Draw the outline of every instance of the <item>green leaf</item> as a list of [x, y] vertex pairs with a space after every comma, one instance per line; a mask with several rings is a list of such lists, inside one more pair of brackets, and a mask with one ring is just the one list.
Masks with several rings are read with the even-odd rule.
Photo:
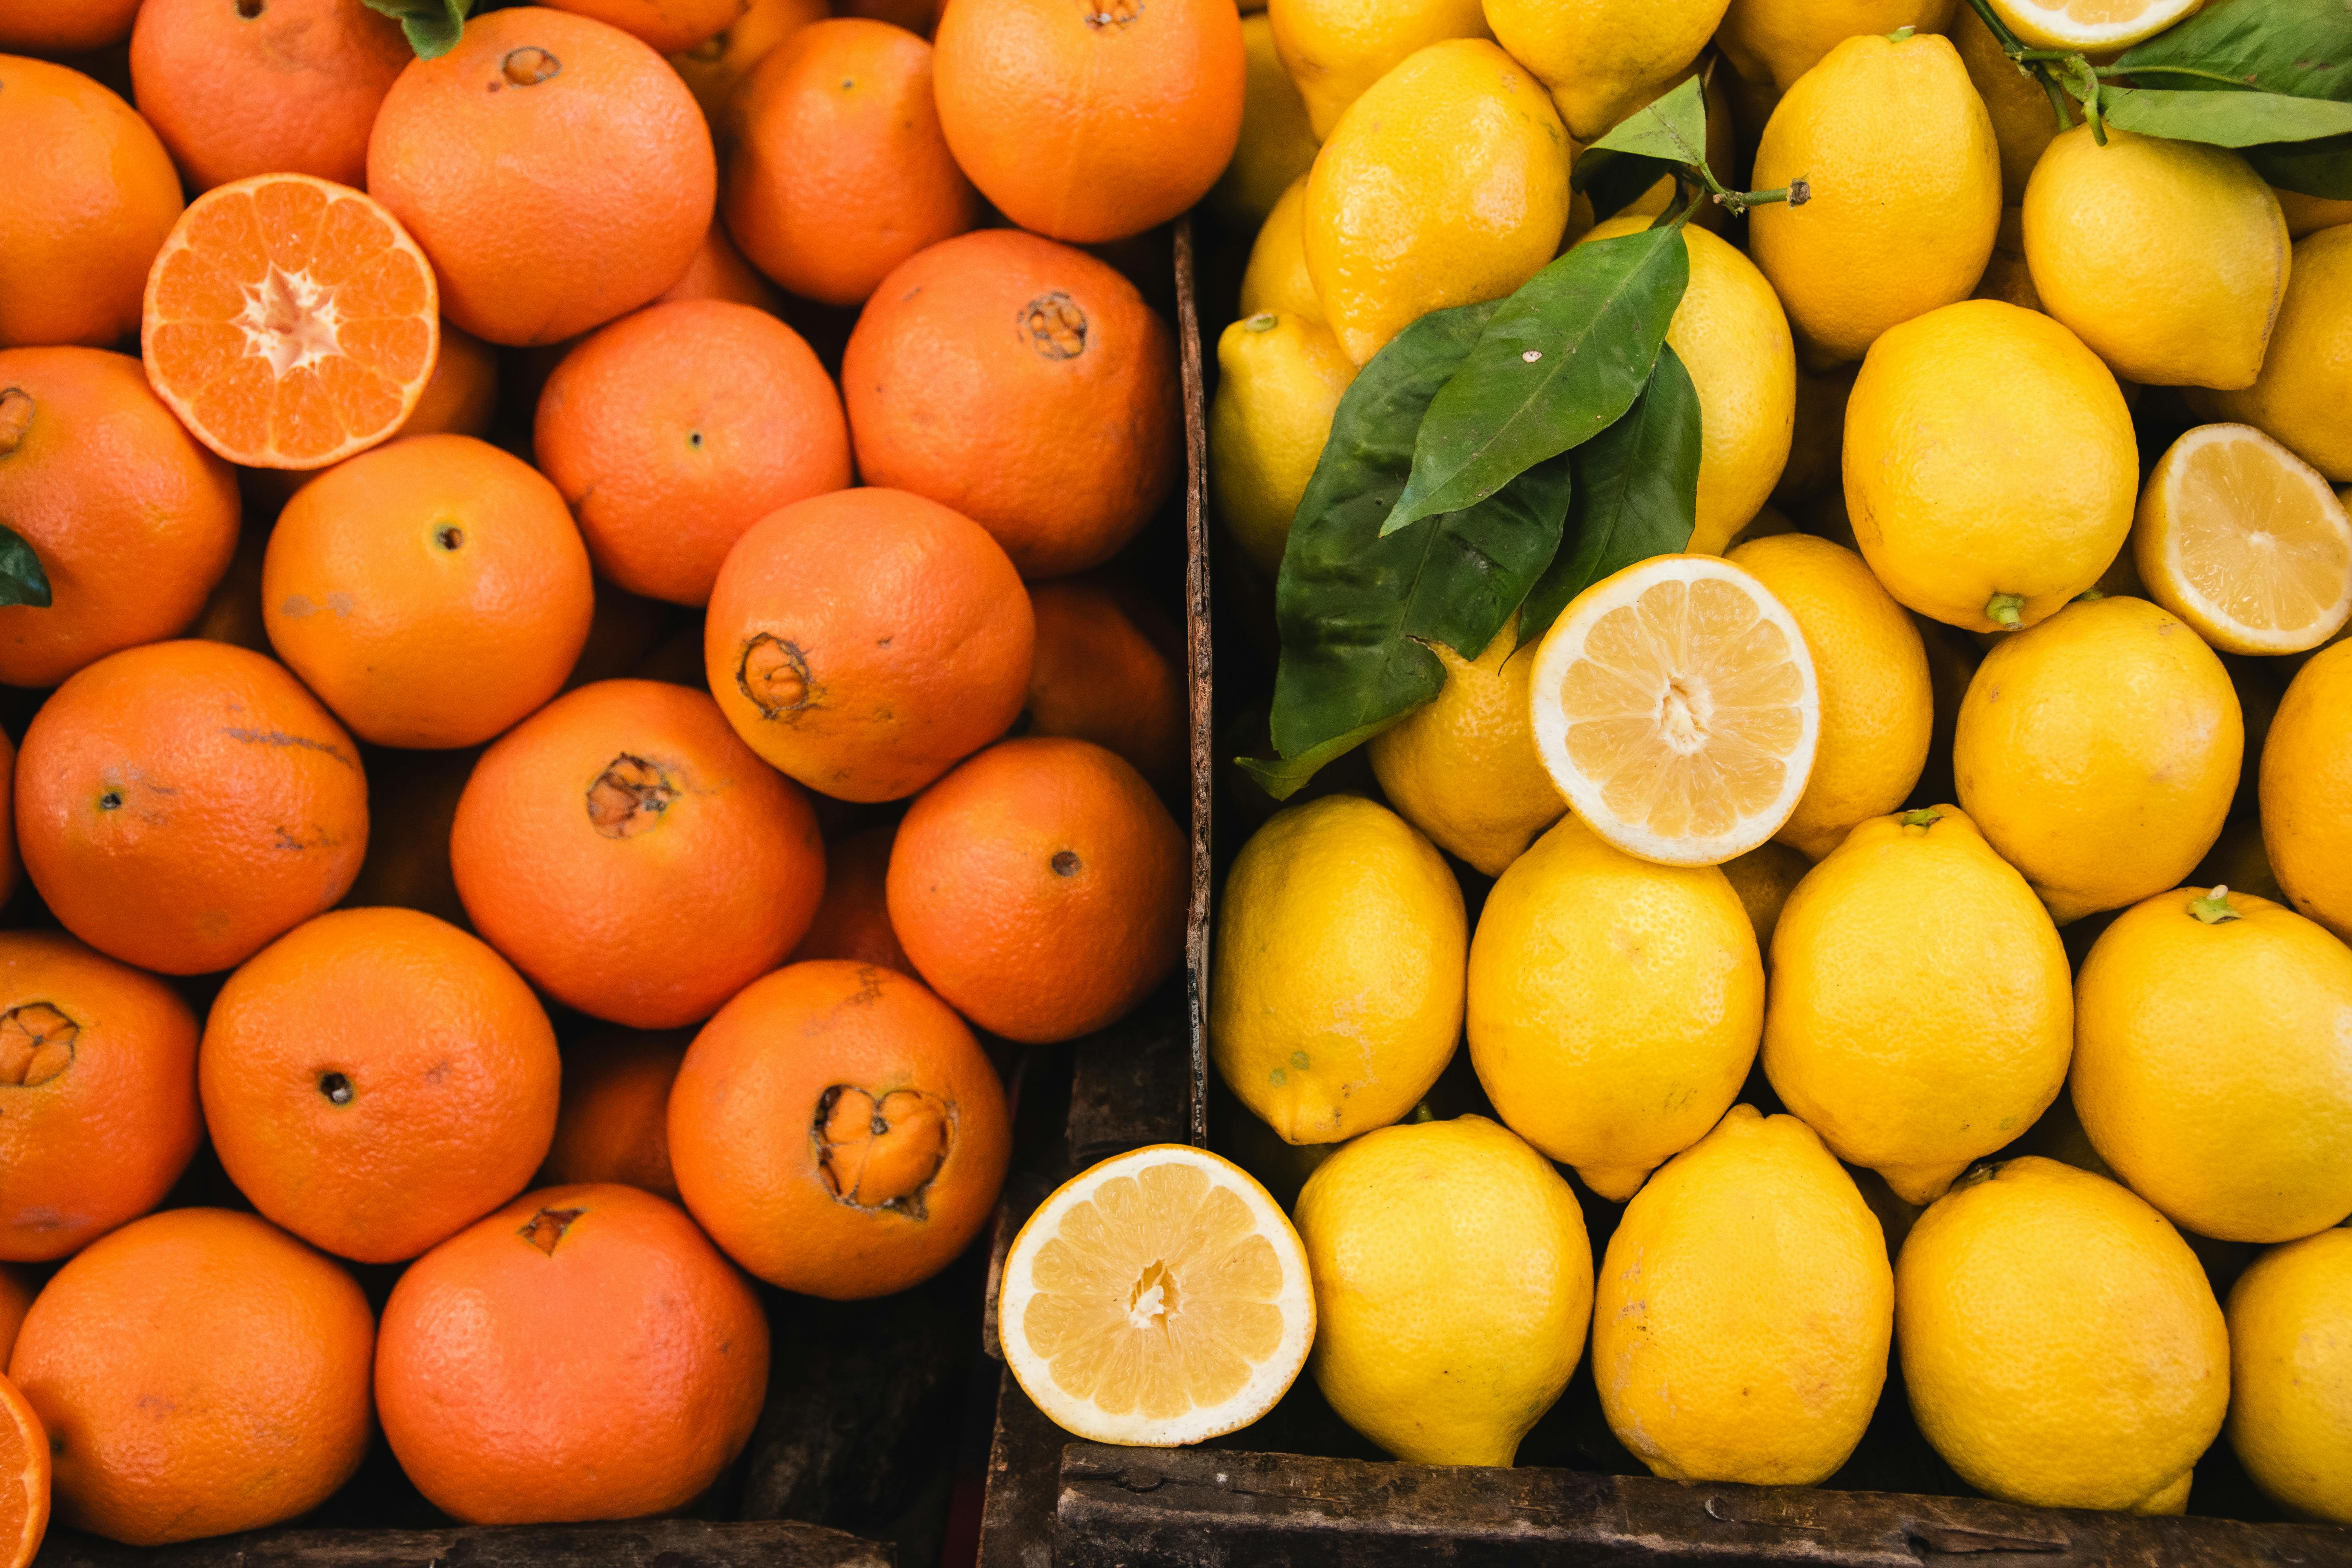
[[2248, 148], [2244, 154], [2259, 174], [2274, 186], [2309, 195], [2336, 200], [2352, 200], [2352, 136]]
[[1563, 547], [1521, 607], [1518, 636], [1523, 645], [1540, 637], [1565, 606], [1588, 586], [1643, 559], [1686, 550], [1695, 525], [1697, 477], [1701, 458], [1701, 418], [1697, 394], [1685, 368], [1670, 345], [1662, 345], [1650, 380], [1621, 419], [1574, 452], [1574, 498]]
[[13, 530], [0, 525], [0, 606], [21, 605], [47, 608], [53, 603], [51, 585], [40, 560], [29, 542]]
[[1679, 86], [1630, 115], [1590, 145], [1588, 151], [1602, 151], [1656, 158], [1681, 164], [1702, 165], [1706, 163], [1706, 120], [1703, 80], [1695, 73]]
[[2352, 132], [2352, 102], [2253, 91], [2121, 89], [2109, 87], [2100, 93], [2102, 111], [2109, 125], [2145, 134], [2234, 148], [2278, 142], [2296, 142]]
[[455, 47], [461, 36], [463, 26], [475, 0], [362, 0], [370, 9], [399, 20], [414, 53], [422, 59], [436, 58]]
[[2187, 87], [2194, 79], [2151, 68], [2167, 67], [2206, 72], [2264, 91], [2310, 98], [2352, 100], [2352, 4], [2345, 0], [2237, 0], [2231, 4], [2210, 5], [2198, 15], [2125, 52], [2113, 65], [2146, 87]]
[[1418, 520], [1475, 506], [1521, 473], [1596, 436], [1623, 414], [1645, 382], [1688, 279], [1687, 248], [1676, 224], [1574, 247], [1502, 303], [1468, 356], [1432, 402], [1414, 439], [1411, 477], [1382, 532], [1391, 532]]
[[1339, 403], [1324, 451], [1294, 521], [1277, 584], [1276, 614], [1283, 646], [1269, 721], [1277, 754], [1303, 763], [1320, 747], [1330, 756], [1438, 693], [1444, 668], [1426, 644], [1436, 642], [1475, 658], [1506, 623], [1557, 550], [1571, 479], [1565, 459], [1540, 465], [1479, 505], [1384, 534], [1382, 527], [1411, 471], [1412, 436], [1427, 405], [1475, 345], [1502, 304], [1490, 301], [1427, 314], [1401, 333], [1364, 367]]
[[1234, 762], [1272, 798], [1284, 802], [1307, 784], [1321, 767], [1364, 743], [1402, 718], [1405, 713], [1400, 712], [1308, 749], [1295, 759], [1237, 757]]
[[1588, 151], [1579, 157], [1571, 175], [1571, 189], [1584, 193], [1590, 199], [1596, 223], [1615, 216], [1664, 178], [1675, 174], [1681, 166], [1660, 159], [1607, 151]]

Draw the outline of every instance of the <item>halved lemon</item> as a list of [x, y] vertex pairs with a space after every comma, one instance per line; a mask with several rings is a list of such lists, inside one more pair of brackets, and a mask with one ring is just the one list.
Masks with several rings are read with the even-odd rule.
[[2215, 424], [2195, 427], [2179, 437], [2158, 463], [2141, 497], [2131, 539], [2134, 562], [2149, 595], [2221, 652], [2274, 655], [2307, 650], [2327, 641], [2352, 618], [2352, 517], [2323, 476], [2279, 443], [2250, 425]]
[[1131, 1446], [1188, 1445], [1235, 1430], [1261, 1417], [1288, 1390], [1303, 1367], [1315, 1333], [1314, 1300], [1304, 1249], [1287, 1217], [1261, 1184], [1226, 1159], [1187, 1145], [1153, 1145], [1104, 1161], [1058, 1188], [1024, 1226], [1006, 1256], [999, 1298], [1000, 1337], [1005, 1359], [1024, 1391], [1051, 1419], [1080, 1438]]
[[2035, 0], [1990, 0], [1993, 11], [2029, 47], [2105, 52], [2119, 51], [2159, 33], [2196, 11], [2202, 0], [2062, 0], [2056, 4], [2042, 4]]
[[1814, 666], [1796, 621], [1755, 576], [1718, 556], [1684, 554], [1651, 557], [1591, 586], [1567, 606], [1543, 638], [1530, 681], [1534, 732], [1544, 763], [1576, 815], [1612, 845], [1648, 860], [1682, 865], [1721, 863], [1768, 842], [1790, 816], [1810, 778], [1818, 742], [1820, 702]]

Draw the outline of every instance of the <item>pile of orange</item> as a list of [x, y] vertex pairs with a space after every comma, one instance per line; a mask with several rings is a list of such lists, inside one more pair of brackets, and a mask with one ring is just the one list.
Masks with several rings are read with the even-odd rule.
[[[1174, 816], [1189, 732], [1181, 653], [1126, 547], [1172, 496], [1184, 459], [1172, 330], [1100, 245], [1142, 236], [1198, 201], [1225, 167], [1239, 131], [1244, 50], [1231, 0], [1160, 0], [1112, 12], [1026, 0], [646, 0], [478, 5], [454, 38], [350, 0], [0, 0], [0, 683], [17, 689], [0, 765], [0, 1568], [25, 1568], [50, 1521], [142, 1546], [271, 1525], [315, 1508], [352, 1478], [374, 1428], [427, 1500], [465, 1522], [557, 1521], [673, 1512], [707, 1489], [749, 1439], [767, 1391], [766, 1287], [847, 1300], [912, 1288], [966, 1253], [992, 1213], [1011, 1152], [1003, 1068], [1019, 1049], [1110, 1025], [1168, 980], [1181, 952], [1188, 849]], [[187, 1207], [180, 1180], [207, 1140], [241, 1206]]]

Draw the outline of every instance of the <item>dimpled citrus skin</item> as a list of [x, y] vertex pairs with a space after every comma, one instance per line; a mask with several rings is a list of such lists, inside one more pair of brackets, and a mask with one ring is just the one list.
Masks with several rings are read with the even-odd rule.
[[1276, 49], [1306, 106], [1314, 140], [1327, 140], [1344, 110], [1391, 69], [1419, 49], [1447, 39], [1492, 37], [1478, 0], [1415, 0], [1371, 5], [1361, 0], [1268, 0], [1265, 14]]
[[771, 1339], [757, 1295], [674, 1203], [631, 1187], [591, 1184], [543, 1188], [524, 1195], [452, 1237], [405, 1270], [385, 1304], [373, 1390], [386, 1437], [405, 1473], [434, 1505], [466, 1523], [524, 1523], [641, 1517], [679, 1510], [710, 1486], [749, 1440], [765, 1395]]
[[2280, 441], [2337, 484], [2352, 479], [2352, 429], [2343, 412], [2352, 395], [2352, 222], [2310, 234], [2294, 245], [2286, 289], [2259, 375], [2250, 386], [2239, 391], [2205, 394], [2194, 405], [2214, 417], [2252, 424]]
[[1959, 801], [1997, 851], [2026, 877], [2060, 922], [2142, 900], [2183, 880], [2218, 837], [2238, 781], [2244, 728], [2238, 697], [2221, 661], [2185, 624], [2144, 599], [2118, 596], [2073, 605], [2045, 623], [2001, 639], [1980, 663], [1959, 709], [1952, 752]]
[[94, 50], [121, 40], [131, 32], [140, 0], [87, 0], [83, 3], [61, 6], [56, 0], [0, 0], [0, 47], [64, 54]]
[[2032, 1505], [2179, 1513], [2187, 1501], [2190, 1468], [2221, 1430], [2228, 1399], [2230, 1348], [2222, 1314], [2195, 1254], [2160, 1214], [2114, 1181], [2031, 1155], [1997, 1165], [1931, 1205], [1907, 1235], [1895, 1268], [1896, 1342], [1913, 1414], [1932, 1446], [1969, 1484], [2001, 1500]]
[[52, 1436], [57, 1522], [135, 1546], [149, 1546], [267, 1527], [316, 1508], [357, 1471], [371, 1436], [369, 1378], [375, 1324], [361, 1288], [336, 1264], [252, 1214], [190, 1207], [147, 1216], [92, 1244], [60, 1269], [36, 1300], [19, 1333], [8, 1372]]
[[[0, 1260], [42, 1262], [68, 1255], [108, 1230], [156, 1206], [184, 1169], [203, 1135], [194, 1090], [196, 1022], [186, 1003], [159, 979], [97, 954], [61, 932], [14, 931], [0, 935]], [[5, 1368], [6, 1333], [0, 1333], [0, 1368]]]
[[412, 910], [338, 910], [297, 928], [233, 973], [214, 1004], [198, 1058], [198, 1079], [208, 1128], [224, 1168], [258, 1210], [317, 1246], [365, 1263], [412, 1258], [524, 1188], [546, 1154], [557, 1119], [559, 1067], [552, 1026], [523, 979], [485, 943], [447, 923]]
[[1335, 795], [1286, 808], [1254, 833], [1228, 873], [1215, 924], [1208, 1032], [1211, 1058], [1234, 1095], [1291, 1144], [1332, 1143], [1398, 1120], [1427, 1092], [1454, 1052], [1463, 1016], [1466, 926], [1459, 884], [1432, 844], [1395, 813], [1359, 795]]
[[1534, 72], [1549, 89], [1570, 134], [1580, 142], [1590, 142], [1657, 95], [1696, 58], [1726, 11], [1723, 0], [1485, 0], [1484, 14], [1502, 47]]
[[2295, 1512], [2340, 1524], [2352, 1524], [2352, 1229], [2338, 1227], [2269, 1250], [2240, 1275], [2226, 1303], [2231, 1350], [2231, 1400], [2227, 1427], [2232, 1448], [2256, 1483], [2272, 1498]]
[[1750, 253], [1779, 295], [1800, 338], [1833, 358], [1859, 359], [1885, 330], [1969, 296], [1991, 254], [2000, 208], [2000, 169], [1991, 122], [1958, 54], [1945, 37], [1922, 33], [1899, 43], [1873, 33], [1845, 38], [1790, 87], [1765, 125], [1751, 181], [1757, 189], [1778, 189], [1806, 178], [1812, 193], [1805, 205], [1766, 204], [1750, 214]]
[[1513, 863], [1488, 895], [1469, 952], [1466, 1026], [1472, 1059], [1480, 1081], [1507, 1123], [1549, 1157], [1572, 1165], [1593, 1190], [1618, 1202], [1631, 1196], [1651, 1168], [1703, 1137], [1732, 1102], [1754, 1058], [1765, 1012], [1764, 973], [1750, 920], [1727, 878], [1715, 866], [1676, 867], [1643, 861], [1612, 847], [1570, 814]]
[[2315, 654], [2297, 672], [2273, 721], [2259, 761], [2263, 845], [2284, 893], [2299, 911], [2352, 942], [2352, 641], [2342, 641]]
[[1211, 485], [1215, 510], [1250, 560], [1270, 579], [1277, 574], [1292, 521], [1328, 437], [1333, 414], [1358, 369], [1325, 324], [1297, 314], [1267, 310], [1234, 321], [1219, 335], [1216, 351], [1221, 375], [1210, 414]]
[[1874, 344], [1853, 384], [1843, 427], [1843, 470], [1847, 510], [1861, 552], [1895, 598], [1919, 613], [1973, 631], [2002, 629], [1988, 611], [1995, 594], [2021, 597], [2015, 624], [2031, 626], [2097, 582], [2127, 538], [2139, 483], [2131, 416], [2112, 374], [2066, 329], [2045, 315], [2000, 301], [1973, 300], [1945, 307], [1894, 328]]
[[553, 0], [557, 9], [595, 18], [633, 35], [664, 56], [689, 51], [722, 34], [749, 10], [751, 0]]
[[2120, 1178], [2183, 1228], [2221, 1240], [2254, 1242], [2288, 1241], [2340, 1223], [2352, 1209], [2352, 949], [2287, 907], [2245, 893], [2225, 895], [2231, 919], [2207, 924], [2198, 911], [2213, 912], [2207, 889], [2189, 888], [2161, 893], [2124, 911], [2099, 935], [2079, 974], [2072, 1099], [2095, 1147]]
[[1397, 1458], [1416, 1463], [1509, 1466], [1525, 1434], [1558, 1398], [1580, 1361], [1593, 1302], [1591, 1249], [1573, 1190], [1534, 1148], [1487, 1118], [1471, 1116], [1378, 1129], [1345, 1144], [1309, 1176], [1295, 1209], [1316, 1290], [1317, 1329], [1310, 1367], [1318, 1386], [1346, 1421]]
[[1730, 0], [1714, 39], [1734, 68], [1745, 81], [1783, 94], [1834, 47], [1848, 37], [1868, 33], [1889, 34], [1907, 25], [1923, 33], [1944, 33], [1968, 6], [1955, 0]]
[[1254, 238], [1240, 286], [1239, 309], [1244, 318], [1264, 311], [1278, 311], [1319, 323], [1326, 320], [1307, 268], [1303, 232], [1309, 174], [1302, 174], [1281, 194]]
[[1893, 1323], [1893, 1278], [1882, 1228], [1850, 1177], [1808, 1126], [1792, 1115], [1767, 1116], [1736, 1104], [1706, 1137], [1664, 1165], [1630, 1201], [1600, 1267], [1594, 1307], [1594, 1374], [1611, 1429], [1657, 1474], [1672, 1479], [1814, 1486], [1838, 1469], [1861, 1439], [1884, 1384]]
[[1466, 660], [1444, 645], [1431, 645], [1445, 668], [1445, 682], [1436, 698], [1375, 736], [1368, 747], [1374, 774], [1391, 803], [1433, 841], [1486, 876], [1497, 876], [1568, 808], [1536, 749], [1530, 713], [1529, 677], [1538, 649], [1517, 645], [1516, 616], [1475, 660]]
[[65, 927], [110, 957], [172, 974], [201, 974], [231, 967], [292, 926], [335, 904], [355, 879], [368, 840], [366, 787], [356, 747], [332, 718], [283, 667], [247, 648], [184, 640], [129, 648], [87, 668], [58, 689], [33, 718], [18, 758], [16, 807], [18, 847], [29, 877]]

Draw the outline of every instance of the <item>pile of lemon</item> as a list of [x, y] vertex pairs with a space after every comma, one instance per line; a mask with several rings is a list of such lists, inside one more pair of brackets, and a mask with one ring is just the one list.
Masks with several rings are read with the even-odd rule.
[[[1255, 18], [1249, 130], [1219, 196], [1258, 226], [1213, 415], [1212, 495], [1243, 555], [1270, 579], [1339, 399], [1359, 367], [1424, 311], [1507, 294], [1570, 245], [1648, 225], [1666, 185], [1599, 226], [1569, 180], [1579, 146], [1696, 71], [1729, 168], [1734, 122], [1756, 126], [1751, 186], [1808, 182], [1812, 199], [1686, 234], [1691, 281], [1667, 335], [1698, 390], [1705, 435], [1692, 541], [1591, 585], [1539, 637], [1439, 654], [1444, 692], [1370, 742], [1379, 800], [1333, 792], [1275, 814], [1232, 863], [1216, 920], [1209, 1039], [1225, 1085], [1312, 1169], [1289, 1214], [1241, 1169], [1195, 1150], [1150, 1149], [1096, 1168], [1053, 1197], [1012, 1248], [1002, 1299], [1007, 1358], [1040, 1406], [1071, 1430], [1112, 1442], [1190, 1442], [1247, 1424], [1307, 1365], [1338, 1413], [1393, 1455], [1424, 1462], [1507, 1464], [1590, 1348], [1604, 1415], [1622, 1444], [1663, 1477], [1815, 1484], [1855, 1449], [1896, 1354], [1919, 1428], [1970, 1485], [2025, 1503], [2178, 1513], [2223, 1426], [2249, 1474], [2289, 1511], [2352, 1523], [2352, 523], [2330, 481], [2352, 480], [2352, 205], [2276, 193], [2235, 152], [2057, 122], [1966, 2], [1775, 0], [1275, 0]], [[1991, 0], [2028, 44], [2109, 54], [2179, 19], [2195, 0], [2063, 8]], [[1418, 1110], [1462, 1042], [1497, 1120]], [[1567, 1169], [1623, 1215], [1597, 1262]]]

